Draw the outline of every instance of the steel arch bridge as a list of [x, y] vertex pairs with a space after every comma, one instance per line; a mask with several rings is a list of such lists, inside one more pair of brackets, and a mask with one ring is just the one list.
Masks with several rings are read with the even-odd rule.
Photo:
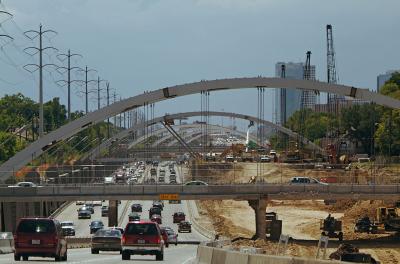
[[392, 98], [363, 89], [350, 86], [334, 84], [316, 81], [261, 77], [252, 77], [248, 78], [234, 78], [208, 81], [204, 81], [167, 87], [150, 92], [131, 97], [90, 113], [80, 118], [69, 123], [37, 140], [2, 164], [0, 168], [0, 180], [4, 180], [13, 175], [13, 172], [18, 170], [43, 153], [46, 148], [62, 140], [66, 139], [92, 125], [123, 112], [145, 105], [188, 95], [201, 93], [234, 89], [275, 88], [297, 89], [304, 90], [311, 90], [346, 96], [373, 102], [380, 105], [392, 108], [400, 108], [400, 101]]
[[[203, 115], [204, 113], [200, 111], [194, 112], [187, 112], [183, 113], [171, 114], [155, 118], [147, 122], [138, 124], [126, 130], [124, 130], [115, 135], [108, 140], [103, 142], [97, 147], [88, 152], [87, 154], [82, 157], [82, 161], [90, 157], [96, 157], [96, 155], [100, 154], [102, 150], [112, 145], [113, 143], [131, 135], [137, 130], [144, 129], [146, 125], [149, 126], [163, 121], [166, 119], [170, 120], [173, 119], [179, 119]], [[206, 115], [212, 116], [227, 117], [231, 117], [251, 121], [271, 127], [289, 136], [294, 138], [298, 138], [306, 145], [310, 145], [311, 148], [319, 152], [323, 152], [323, 150], [317, 145], [293, 131], [289, 129], [266, 120], [263, 120], [253, 116], [235, 113], [225, 112], [209, 111]], [[133, 147], [135, 143], [131, 143], [128, 147], [128, 149]]]

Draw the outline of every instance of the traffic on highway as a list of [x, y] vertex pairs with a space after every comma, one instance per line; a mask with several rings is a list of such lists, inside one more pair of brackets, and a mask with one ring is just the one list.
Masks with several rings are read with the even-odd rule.
[[[189, 263], [196, 253], [196, 246], [192, 244], [208, 239], [191, 227], [190, 218], [186, 203], [179, 200], [120, 201], [117, 203], [118, 209], [118, 226], [109, 226], [109, 201], [81, 201], [70, 202], [53, 218], [25, 218], [20, 221], [15, 237], [15, 251], [13, 255], [0, 255], [0, 263], [13, 263], [21, 260], [31, 262], [66, 261], [70, 263], [89, 263], [93, 262], [108, 263], [118, 263], [129, 260], [135, 260], [135, 263], [146, 263], [150, 260], [164, 261], [166, 263]], [[158, 162], [154, 161], [150, 163], [140, 162], [125, 165], [118, 169], [111, 175], [104, 177], [104, 184], [138, 184], [158, 182], [167, 183], [182, 183], [182, 174], [174, 162]], [[80, 239], [86, 239], [89, 243], [82, 243], [86, 248], [72, 249], [71, 246], [80, 247], [76, 242]]]

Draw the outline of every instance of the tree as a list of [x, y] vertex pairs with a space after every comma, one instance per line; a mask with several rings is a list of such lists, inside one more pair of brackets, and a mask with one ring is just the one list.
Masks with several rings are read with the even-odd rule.
[[363, 104], [361, 105], [354, 105], [348, 108], [344, 108], [341, 113], [340, 124], [342, 130], [346, 131], [347, 137], [358, 145], [360, 143], [364, 153], [370, 154], [374, 153], [373, 148], [375, 129], [376, 131], [376, 124], [380, 121], [382, 114], [381, 108], [376, 106], [376, 104]]
[[[381, 119], [379, 123], [378, 128], [375, 134], [375, 139], [378, 150], [382, 153], [389, 155], [400, 155], [400, 113], [398, 109], [390, 109], [385, 107], [381, 107], [382, 115]], [[400, 99], [400, 73], [393, 73], [391, 79], [386, 82], [384, 86], [380, 88], [380, 93], [384, 95], [398, 99]]]
[[337, 120], [332, 115], [325, 113], [319, 113], [315, 112], [310, 109], [300, 110], [295, 112], [289, 119], [285, 126], [294, 131], [300, 134], [310, 140], [314, 142], [315, 140], [320, 139], [325, 137], [329, 127], [337, 127]]

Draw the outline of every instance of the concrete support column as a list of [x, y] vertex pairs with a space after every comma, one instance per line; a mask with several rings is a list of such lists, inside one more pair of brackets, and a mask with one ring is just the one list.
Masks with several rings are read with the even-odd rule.
[[16, 203], [14, 202], [6, 202], [2, 203], [2, 210], [3, 216], [2, 214], [3, 221], [2, 226], [3, 224], [2, 231], [10, 232], [12, 232], [15, 230], [16, 222]]
[[109, 203], [108, 220], [108, 226], [110, 227], [114, 226], [118, 226], [118, 201], [116, 200], [110, 200]]
[[249, 200], [248, 202], [255, 212], [255, 216], [256, 230], [255, 238], [264, 239], [266, 239], [266, 221], [265, 216], [267, 205], [267, 201], [268, 200], [260, 198], [262, 199], [254, 200]]

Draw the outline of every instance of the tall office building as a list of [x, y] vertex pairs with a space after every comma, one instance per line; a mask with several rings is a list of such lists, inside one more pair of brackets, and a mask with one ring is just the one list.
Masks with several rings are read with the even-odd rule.
[[391, 71], [387, 71], [385, 74], [381, 74], [377, 76], [377, 92], [379, 92], [381, 87], [385, 84], [385, 82], [389, 80], [392, 76], [392, 74], [396, 72], [400, 72], [400, 70], [394, 71], [396, 70], [389, 70]]
[[[315, 105], [316, 101], [316, 94], [312, 91], [305, 91], [301, 90], [287, 89], [277, 88], [275, 95], [275, 119], [276, 123], [280, 124], [284, 124], [294, 112], [300, 110], [302, 101], [303, 101], [303, 106], [307, 108], [311, 108]], [[290, 79], [304, 79], [304, 75], [305, 63], [295, 63], [291, 62], [287, 63], [283, 62], [278, 62], [275, 66], [275, 77], [282, 77], [282, 65], [285, 65], [285, 78]], [[315, 65], [311, 65], [309, 80], [315, 80]]]

